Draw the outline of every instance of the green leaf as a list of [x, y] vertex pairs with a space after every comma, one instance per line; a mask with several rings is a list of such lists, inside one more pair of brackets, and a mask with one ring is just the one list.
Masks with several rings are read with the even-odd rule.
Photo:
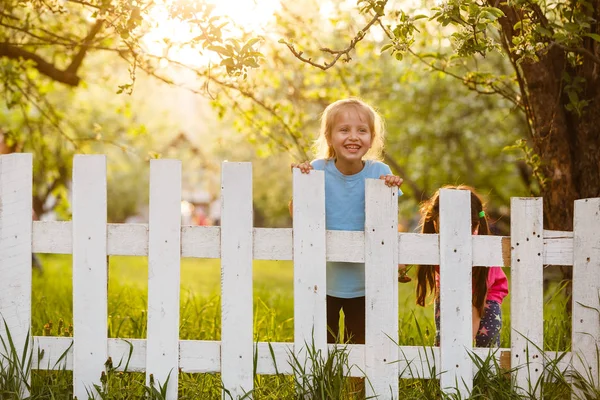
[[380, 53], [382, 53], [391, 48], [394, 46], [392, 43], [389, 43], [381, 47]]
[[253, 38], [246, 42], [246, 43], [242, 48], [240, 52], [243, 53], [250, 49], [253, 45], [260, 41], [260, 38]]
[[229, 57], [230, 58], [225, 58], [221, 61], [220, 65], [222, 66], [233, 67], [235, 66], [235, 63], [233, 59]]
[[484, 12], [486, 12], [493, 15], [494, 17], [499, 18], [504, 17], [505, 15], [502, 10], [499, 9], [494, 7], [482, 7], [481, 11]]
[[582, 35], [585, 36], [589, 37], [598, 42], [600, 42], [600, 34], [592, 33], [586, 33]]
[[578, 103], [579, 102], [579, 98], [577, 92], [570, 90], [571, 91], [567, 91], [567, 94], [571, 103], [574, 105]]
[[231, 50], [221, 46], [211, 45], [212, 46], [208, 46], [208, 49], [217, 53], [223, 56], [227, 56], [231, 57], [233, 54], [233, 52]]

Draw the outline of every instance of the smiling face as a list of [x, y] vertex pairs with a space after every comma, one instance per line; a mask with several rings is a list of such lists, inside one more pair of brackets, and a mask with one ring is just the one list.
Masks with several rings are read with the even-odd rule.
[[340, 171], [345, 174], [353, 174], [359, 172], [363, 169], [362, 159], [371, 147], [373, 135], [367, 116], [364, 111], [357, 107], [352, 105], [348, 105], [337, 114], [333, 124], [328, 142], [335, 154], [336, 160], [336, 165]]

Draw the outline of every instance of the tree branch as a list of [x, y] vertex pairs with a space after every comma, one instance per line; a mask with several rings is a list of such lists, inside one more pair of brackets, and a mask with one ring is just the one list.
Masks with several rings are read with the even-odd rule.
[[549, 47], [549, 49], [554, 46], [556, 46], [563, 50], [567, 52], [577, 53], [587, 57], [595, 63], [600, 65], [600, 57], [599, 57], [589, 50], [583, 47], [571, 47], [567, 46], [554, 42], [552, 42]]
[[345, 49], [339, 50], [332, 50], [328, 48], [321, 48], [320, 50], [334, 56], [333, 60], [330, 61], [323, 64], [316, 63], [310, 58], [303, 57], [303, 52], [295, 49], [294, 45], [282, 39], [281, 43], [285, 44], [294, 56], [301, 61], [316, 67], [322, 70], [326, 70], [334, 66], [341, 57], [345, 55], [344, 61], [351, 61], [349, 54], [361, 40], [365, 37], [366, 33], [371, 27], [374, 24], [384, 15], [382, 14], [376, 13], [374, 17], [362, 28]]
[[70, 65], [67, 67], [66, 72], [69, 73], [76, 74], [82, 63], [88, 49], [95, 37], [102, 29], [104, 23], [104, 19], [98, 19], [92, 27], [90, 31], [84, 40], [78, 53], [74, 57]]
[[[13, 45], [6, 42], [0, 43], [0, 57], [5, 57], [10, 59], [32, 61], [36, 64], [35, 67], [39, 72], [53, 80], [73, 87], [78, 86], [80, 82], [80, 78], [77, 73], [95, 37], [103, 29], [104, 20], [97, 20], [90, 30], [88, 34], [84, 39], [78, 52], [73, 58], [69, 66], [64, 70], [60, 69], [40, 56], [17, 45]], [[31, 32], [25, 32], [35, 37]], [[39, 39], [44, 40], [44, 38], [36, 37]]]
[[58, 69], [55, 65], [44, 60], [41, 56], [18, 47], [4, 43], [0, 43], [0, 57], [5, 57], [11, 59], [18, 60], [22, 59], [28, 61], [32, 61], [36, 64], [36, 68], [39, 72], [55, 81], [71, 86], [78, 86], [80, 79], [76, 74], [71, 71]]

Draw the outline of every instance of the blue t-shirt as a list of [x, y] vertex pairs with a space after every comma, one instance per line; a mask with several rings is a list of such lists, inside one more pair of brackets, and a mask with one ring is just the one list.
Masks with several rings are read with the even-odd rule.
[[[364, 231], [365, 217], [365, 180], [369, 178], [378, 179], [382, 175], [391, 175], [392, 173], [388, 165], [378, 161], [366, 160], [364, 167], [360, 172], [352, 175], [344, 175], [336, 168], [334, 160], [317, 159], [310, 163], [315, 170], [321, 170], [325, 172], [325, 192], [326, 230]], [[327, 262], [327, 295], [342, 298], [352, 298], [365, 296], [365, 263]], [[397, 194], [402, 195], [400, 188]]]

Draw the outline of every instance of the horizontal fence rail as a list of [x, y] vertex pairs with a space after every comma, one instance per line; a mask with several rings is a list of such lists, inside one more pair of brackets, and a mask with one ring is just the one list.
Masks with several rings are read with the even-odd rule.
[[[289, 363], [290, 357], [305, 358], [307, 343], [314, 340], [315, 349], [333, 348], [326, 344], [325, 291], [325, 261], [360, 262], [366, 263], [366, 345], [348, 345], [350, 376], [369, 377], [368, 394], [392, 399], [398, 395], [397, 378], [438, 378], [443, 391], [458, 391], [468, 396], [476, 370], [469, 353], [485, 358], [490, 354], [498, 359], [510, 353], [513, 376], [521, 387], [541, 376], [548, 360], [558, 360], [559, 369], [598, 376], [596, 349], [600, 340], [599, 300], [600, 280], [600, 198], [575, 201], [574, 233], [542, 230], [542, 201], [538, 198], [512, 198], [511, 203], [511, 237], [470, 235], [470, 197], [462, 191], [443, 190], [441, 196], [440, 234], [397, 233], [397, 193], [379, 180], [367, 180], [365, 231], [356, 232], [325, 230], [324, 173], [318, 170], [305, 175], [294, 170], [294, 228], [253, 228], [252, 223], [252, 169], [250, 163], [224, 163], [222, 172], [221, 227], [181, 226], [179, 203], [181, 199], [181, 163], [177, 160], [152, 160], [150, 171], [150, 224], [106, 224], [106, 161], [104, 156], [77, 156], [74, 161], [73, 220], [64, 222], [31, 221], [32, 165], [31, 154], [0, 155], [0, 312], [19, 347], [23, 346], [31, 327], [31, 253], [73, 254], [74, 337], [34, 337], [32, 369], [72, 369], [75, 395], [87, 399], [87, 390], [98, 383], [107, 357], [131, 371], [145, 372], [161, 385], [169, 379], [167, 399], [177, 399], [177, 372], [221, 373], [224, 387], [235, 397], [252, 391], [255, 356], [257, 374], [294, 373]], [[398, 285], [396, 277], [398, 264], [440, 265], [442, 342], [442, 347], [421, 347], [397, 345]], [[179, 270], [181, 257], [221, 259], [222, 328], [220, 341], [179, 340]], [[252, 342], [252, 260], [294, 260], [294, 343]], [[148, 256], [148, 339], [106, 338], [107, 286], [106, 281], [107, 255]], [[493, 349], [472, 348], [470, 281], [473, 266], [502, 266], [511, 267], [511, 348]], [[541, 352], [543, 337], [542, 269], [546, 264], [573, 266], [573, 352]], [[431, 376], [433, 366], [438, 375]]]
[[[193, 373], [221, 373], [221, 341], [191, 340], [179, 340], [179, 366], [182, 372]], [[406, 346], [397, 346], [397, 353], [391, 356], [392, 360], [398, 363], [398, 376], [407, 379], [418, 378], [423, 379], [440, 378], [431, 376], [431, 370], [435, 365], [436, 371], [440, 371], [440, 347]], [[37, 349], [43, 351], [43, 356], [40, 360], [34, 352], [33, 369], [46, 370], [73, 370], [73, 337], [56, 337], [34, 336]], [[289, 364], [290, 355], [295, 353], [294, 343], [286, 342], [254, 342], [257, 353], [257, 374], [272, 375], [277, 372], [285, 374], [293, 374], [292, 368]], [[130, 339], [108, 338], [108, 356], [112, 358], [114, 365], [122, 364], [115, 369], [122, 372], [128, 360], [127, 370], [134, 372], [146, 372], [146, 339]], [[365, 346], [358, 344], [347, 344], [346, 348], [349, 356], [349, 375], [355, 377], [365, 377]], [[572, 370], [571, 352], [561, 352], [545, 351], [547, 360], [558, 360], [557, 367], [564, 372]], [[499, 361], [502, 353], [509, 352], [511, 348], [472, 348], [473, 353], [485, 360], [490, 354]], [[334, 345], [328, 344], [328, 348], [333, 351]], [[477, 371], [474, 366], [472, 372], [474, 376]]]
[[[148, 225], [131, 223], [123, 224], [108, 223], [107, 228], [107, 254], [118, 256], [148, 256]], [[253, 260], [293, 260], [293, 228], [253, 228]], [[222, 229], [218, 226], [200, 226], [182, 225], [181, 230], [181, 257], [215, 259], [221, 259], [220, 237]], [[33, 221], [33, 253], [72, 254], [72, 223], [68, 221]], [[439, 264], [439, 234], [423, 234], [398, 232], [398, 263], [433, 265]], [[326, 231], [327, 261], [350, 262], [364, 262], [364, 231]], [[510, 237], [496, 236], [472, 236], [473, 258], [472, 265], [483, 266], [510, 266]], [[543, 230], [543, 265], [573, 266], [573, 232]]]

